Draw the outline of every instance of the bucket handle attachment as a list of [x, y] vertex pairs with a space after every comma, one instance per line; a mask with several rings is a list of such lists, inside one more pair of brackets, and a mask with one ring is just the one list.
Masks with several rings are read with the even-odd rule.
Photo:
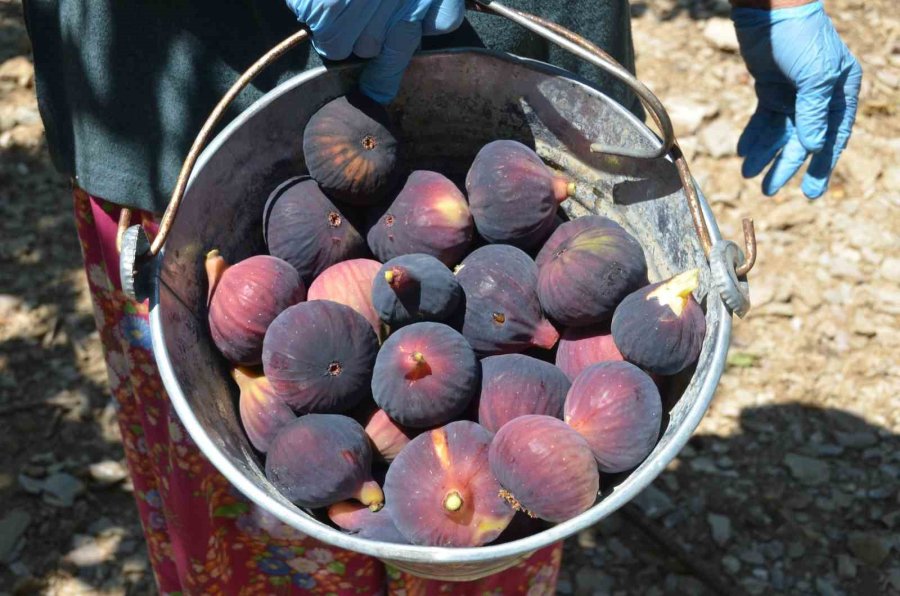
[[[493, 0], [470, 0], [469, 7], [477, 11], [500, 15], [547, 39], [622, 81], [637, 95], [662, 133], [662, 144], [660, 149], [644, 152], [598, 144], [591, 145], [591, 151], [636, 158], [653, 159], [670, 155], [674, 162], [684, 189], [695, 230], [705, 255], [709, 260], [712, 247], [711, 237], [699, 203], [698, 194], [685, 159], [677, 144], [670, 118], [659, 99], [640, 81], [606, 52], [588, 40], [556, 24], [527, 13], [513, 9]], [[131, 211], [126, 208], [121, 210], [116, 244], [123, 253], [120, 262], [120, 271], [123, 287], [130, 297], [141, 300], [146, 298], [146, 284], [136, 283], [139, 274], [160, 251], [165, 243], [186, 190], [192, 171], [209, 137], [236, 96], [261, 72], [292, 48], [308, 40], [310, 36], [308, 29], [302, 28], [268, 51], [239, 77], [215, 107], [198, 134], [191, 147], [180, 172], [170, 201], [162, 217], [157, 234], [151, 242], [141, 224], [131, 226]], [[743, 219], [745, 252], [731, 259], [736, 265], [727, 264], [735, 273], [735, 278], [745, 276], [754, 265], [756, 254], [756, 241], [752, 219]], [[719, 288], [721, 294], [727, 291], [733, 294], [734, 288]], [[747, 309], [748, 304], [735, 312]], [[730, 280], [732, 276], [721, 276]]]

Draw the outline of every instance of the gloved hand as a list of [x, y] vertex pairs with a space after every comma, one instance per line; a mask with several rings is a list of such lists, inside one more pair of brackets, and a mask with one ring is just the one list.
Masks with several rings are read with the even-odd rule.
[[754, 79], [758, 105], [739, 141], [738, 154], [744, 158], [742, 173], [747, 178], [756, 176], [774, 160], [762, 183], [763, 192], [769, 196], [775, 194], [799, 169], [810, 153], [812, 158], [802, 183], [803, 194], [812, 199], [820, 197], [827, 188], [831, 173], [850, 136], [856, 114], [862, 74], [862, 69], [836, 31], [821, 2], [817, 1], [804, 6], [770, 10], [735, 8], [732, 12], [742, 55]]
[[376, 101], [387, 104], [396, 96], [404, 72], [423, 35], [435, 35], [451, 32], [461, 25], [464, 14], [464, 0], [286, 0], [300, 21], [309, 27], [313, 35], [313, 45], [319, 54], [330, 60], [343, 60], [354, 54], [361, 58], [371, 58], [360, 78], [360, 90]]

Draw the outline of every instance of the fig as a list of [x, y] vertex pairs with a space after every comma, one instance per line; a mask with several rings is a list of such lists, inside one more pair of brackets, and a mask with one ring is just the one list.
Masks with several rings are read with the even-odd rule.
[[387, 506], [377, 511], [373, 511], [368, 507], [354, 501], [343, 501], [329, 506], [327, 513], [330, 520], [341, 529], [358, 537], [371, 540], [401, 544], [409, 543], [397, 529], [392, 519]]
[[566, 398], [564, 421], [586, 439], [597, 461], [600, 470], [607, 473], [614, 473], [632, 469], [645, 459], [652, 450], [659, 436], [662, 413], [662, 404], [659, 392], [653, 380], [644, 372], [627, 361], [596, 363], [585, 369], [575, 380]]
[[336, 206], [321, 190], [315, 181], [308, 179], [298, 179], [294, 184], [286, 183], [272, 194], [267, 202], [263, 226], [267, 248], [270, 254], [283, 259], [295, 267], [306, 284], [310, 284], [312, 280], [328, 267], [342, 261], [366, 256], [368, 251], [364, 238], [348, 218], [348, 212]]
[[473, 218], [479, 234], [489, 242], [509, 244], [522, 248], [538, 245], [550, 235], [555, 225], [555, 217], [559, 203], [574, 193], [574, 185], [565, 178], [554, 174], [533, 150], [519, 142], [510, 140], [498, 140], [487, 144], [478, 153], [466, 177], [466, 188]]
[[369, 437], [375, 450], [376, 455], [384, 461], [391, 462], [399, 453], [419, 432], [413, 429], [407, 428], [392, 420], [385, 411], [370, 402], [359, 408], [353, 417], [363, 425], [366, 433]]
[[337, 413], [350, 409], [366, 396], [378, 347], [378, 341], [368, 321], [350, 307], [327, 300], [303, 302], [287, 309], [273, 321], [266, 334], [263, 346], [263, 369], [273, 389], [291, 408], [300, 413], [316, 412]]
[[382, 337], [382, 328], [381, 321], [372, 303], [372, 285], [381, 267], [381, 263], [368, 259], [351, 259], [331, 266], [320, 274], [309, 287], [307, 295], [307, 300], [328, 300], [349, 306], [364, 317], [370, 324], [378, 337]]
[[462, 333], [477, 353], [484, 355], [490, 355], [523, 351], [530, 347], [553, 348], [558, 338], [558, 332], [542, 314], [537, 294], [537, 268], [531, 258], [521, 250], [507, 245], [488, 245], [473, 251], [456, 270], [456, 277], [463, 289], [465, 297], [465, 310], [462, 326]]
[[251, 366], [260, 364], [264, 336], [269, 325], [284, 309], [305, 299], [307, 288], [293, 267], [283, 260], [265, 255], [253, 256], [229, 267], [216, 249], [206, 256], [206, 268], [209, 279], [209, 321], [211, 336], [216, 347], [233, 364]]
[[622, 361], [623, 357], [616, 346], [610, 331], [609, 324], [600, 324], [595, 326], [567, 328], [561, 333], [555, 360], [556, 364], [567, 376], [570, 380], [574, 380], [582, 370], [593, 364], [610, 361]]
[[272, 441], [267, 454], [265, 469], [266, 477], [287, 499], [302, 507], [315, 508], [326, 507], [339, 501], [355, 499], [377, 512], [384, 504], [384, 496], [381, 488], [371, 477], [371, 447], [362, 427], [350, 417], [333, 414], [309, 414], [298, 418], [282, 428]]
[[536, 256], [535, 261], [539, 268], [548, 260], [553, 256], [557, 249], [562, 243], [583, 230], [599, 227], [617, 227], [618, 225], [612, 220], [606, 217], [598, 215], [583, 216], [569, 221], [560, 222], [549, 237], [545, 242]]
[[372, 394], [375, 401], [391, 418], [405, 426], [419, 428], [443, 424], [463, 412], [478, 389], [479, 377], [478, 359], [463, 336], [448, 326], [440, 323], [422, 322], [405, 327], [392, 334], [384, 343], [376, 358], [372, 380]]
[[556, 366], [519, 353], [486, 357], [482, 361], [482, 384], [479, 402], [478, 422], [488, 430], [495, 433], [505, 424], [516, 417], [532, 414], [546, 415], [562, 419], [564, 402], [570, 386], [569, 379]]
[[490, 469], [503, 488], [502, 495], [514, 508], [550, 522], [563, 522], [585, 511], [595, 503], [599, 489], [599, 474], [596, 462], [589, 445], [583, 437], [561, 420], [552, 417], [539, 415], [526, 415], [513, 419], [502, 427], [495, 435], [489, 451]]
[[239, 405], [239, 415], [247, 436], [254, 448], [263, 453], [267, 451], [270, 443], [280, 429], [297, 417], [290, 408], [274, 391], [266, 378], [260, 370], [241, 367], [232, 369], [232, 376], [240, 388]]
[[559, 245], [540, 267], [537, 287], [541, 306], [548, 317], [556, 323], [566, 326], [585, 326], [608, 321], [619, 302], [627, 295], [647, 283], [647, 267], [642, 248], [636, 239], [611, 220], [608, 225], [591, 227], [579, 232]]
[[434, 257], [424, 254], [410, 254], [393, 258], [383, 265], [377, 274], [371, 287], [372, 301], [380, 319], [394, 329], [419, 321], [442, 321], [454, 314], [462, 299], [463, 292], [455, 276], [444, 264]]
[[336, 200], [353, 205], [372, 205], [380, 201], [396, 182], [400, 164], [399, 145], [391, 127], [385, 108], [361, 93], [353, 93], [332, 100], [317, 111], [309, 120], [303, 133], [303, 152], [310, 175], [317, 181], [324, 192]]
[[662, 282], [649, 285], [628, 295], [615, 310], [611, 327], [614, 340], [625, 359], [650, 372], [661, 375], [673, 375], [692, 365], [699, 357], [706, 329], [704, 312], [691, 294], [699, 285], [699, 271], [694, 269], [682, 273]]
[[374, 210], [369, 214], [373, 220], [367, 234], [368, 246], [382, 263], [404, 254], [423, 253], [433, 256], [449, 267], [455, 266], [465, 255], [472, 241], [474, 233], [473, 220], [464, 196], [452, 181], [440, 174], [428, 171], [414, 171], [407, 180], [402, 190], [388, 207]]
[[492, 434], [475, 422], [457, 421], [418, 436], [400, 453], [388, 470], [384, 486], [385, 496], [390, 505], [390, 513], [398, 530], [414, 545], [465, 547], [479, 546], [495, 540], [513, 519], [514, 511], [499, 495], [501, 488], [489, 469], [487, 460]]

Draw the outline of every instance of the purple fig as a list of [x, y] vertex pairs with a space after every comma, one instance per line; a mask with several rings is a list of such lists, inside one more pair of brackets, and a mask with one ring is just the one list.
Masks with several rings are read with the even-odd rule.
[[463, 292], [452, 272], [442, 263], [432, 256], [423, 254], [410, 254], [393, 258], [383, 265], [375, 278], [371, 288], [372, 300], [380, 318], [393, 329], [416, 322], [425, 321], [442, 321], [452, 317], [462, 300]]
[[496, 432], [505, 424], [516, 417], [532, 414], [546, 415], [562, 419], [565, 398], [570, 386], [568, 378], [556, 366], [522, 354], [510, 354], [487, 357], [482, 360], [482, 385], [479, 403], [478, 422], [491, 432]]

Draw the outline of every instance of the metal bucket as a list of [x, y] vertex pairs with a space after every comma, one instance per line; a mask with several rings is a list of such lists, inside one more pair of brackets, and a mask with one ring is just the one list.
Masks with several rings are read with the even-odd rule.
[[[243, 433], [236, 409], [237, 391], [208, 334], [203, 256], [215, 247], [232, 263], [265, 251], [261, 230], [262, 209], [270, 191], [284, 179], [305, 171], [300, 141], [306, 122], [321, 105], [353, 88], [360, 66], [311, 70], [282, 84], [259, 100], [218, 135], [201, 155], [160, 255], [145, 259], [149, 246], [135, 250], [134, 234], [127, 235], [122, 257], [138, 270], [137, 286], [150, 293], [153, 347], [164, 385], [183, 424], [202, 452], [235, 487], [257, 505], [299, 531], [328, 544], [377, 557], [398, 568], [420, 576], [448, 580], [472, 580], [503, 570], [540, 549], [594, 524], [616, 510], [648, 486], [682, 448], [704, 415], [722, 373], [731, 333], [731, 312], [714, 280], [677, 170], [670, 156], [652, 160], [593, 153], [591, 144], [625, 147], [635, 154], [661, 152], [661, 141], [637, 118], [599, 91], [546, 64], [485, 51], [425, 53], [414, 58], [393, 109], [413, 169], [437, 169], [460, 181], [481, 145], [498, 138], [513, 138], [530, 145], [550, 164], [578, 182], [577, 196], [562, 206], [571, 217], [597, 212], [617, 221], [642, 242], [653, 281], [690, 268], [701, 268], [701, 285], [697, 296], [706, 311], [707, 333], [696, 369], [683, 376], [683, 394], [670, 408], [661, 440], [640, 467], [605, 487], [600, 502], [583, 514], [535, 535], [512, 542], [475, 548], [448, 548], [389, 544], [359, 538], [337, 531], [286, 500], [266, 479], [261, 462]], [[698, 215], [705, 220], [711, 245], [719, 248], [723, 243], [708, 205], [698, 192]], [[734, 279], [734, 262], [727, 275]]]

